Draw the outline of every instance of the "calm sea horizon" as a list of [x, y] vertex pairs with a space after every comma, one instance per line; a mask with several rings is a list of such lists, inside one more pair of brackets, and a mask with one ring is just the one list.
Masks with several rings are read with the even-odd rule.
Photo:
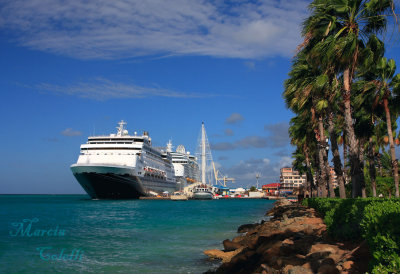
[[265, 199], [230, 199], [206, 201], [191, 200], [187, 201], [151, 200], [92, 200], [86, 195], [0, 195], [0, 231], [0, 273], [75, 273], [80, 272], [103, 273], [201, 273], [217, 266], [219, 262], [209, 260], [202, 252], [207, 249], [223, 249], [222, 240], [238, 236], [236, 232], [239, 225], [261, 221], [266, 211], [271, 208], [273, 202]]

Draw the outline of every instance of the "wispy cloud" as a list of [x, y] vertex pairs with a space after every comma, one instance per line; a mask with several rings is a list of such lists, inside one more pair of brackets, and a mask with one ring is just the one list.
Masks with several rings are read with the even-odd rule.
[[307, 13], [306, 7], [309, 1], [301, 0], [278, 1], [274, 0], [254, 1], [237, 1], [229, 3], [224, 1], [176, 0], [127, 1], [119, 0], [110, 1], [106, 0], [91, 1], [79, 0], [70, 1], [56, 0], [15, 0], [2, 2], [0, 12], [0, 28], [12, 35], [12, 39], [23, 46], [35, 49], [82, 59], [110, 59], [154, 55], [168, 56], [173, 55], [200, 55], [220, 57], [253, 59], [274, 56], [291, 56], [300, 40], [300, 26]]
[[[259, 180], [260, 186], [267, 183], [278, 182], [279, 180], [280, 168], [286, 166], [291, 165], [292, 159], [289, 157], [281, 157], [276, 161], [272, 161], [267, 158], [254, 158], [243, 160], [236, 164], [223, 170], [230, 177], [234, 177], [236, 181], [245, 186], [250, 186], [256, 184], [256, 174], [260, 173], [261, 176]], [[231, 184], [229, 185], [233, 187], [235, 185]]]
[[224, 132], [226, 136], [233, 136], [234, 134], [233, 130], [228, 128], [229, 129], [225, 129]]
[[[269, 132], [269, 136], [257, 136], [255, 135], [251, 136], [247, 136], [239, 140], [232, 142], [224, 142], [210, 144], [213, 150], [231, 150], [238, 149], [261, 148], [280, 148], [287, 147], [290, 143], [290, 139], [288, 134], [288, 130], [289, 124], [286, 122], [282, 122], [274, 124], [266, 125], [265, 124], [264, 129]], [[233, 113], [228, 119], [233, 117], [234, 115]], [[236, 120], [235, 118], [231, 120]]]
[[182, 98], [195, 98], [214, 97], [211, 94], [189, 93], [178, 92], [157, 87], [144, 87], [136, 85], [132, 83], [115, 82], [104, 78], [97, 78], [87, 82], [81, 82], [67, 86], [63, 86], [46, 83], [42, 83], [36, 86], [37, 89], [60, 94], [72, 95], [84, 98], [99, 100], [105, 100], [113, 98], [136, 98], [159, 97]]
[[230, 150], [239, 149], [260, 148], [264, 148], [269, 146], [268, 139], [268, 137], [260, 136], [247, 136], [237, 141], [230, 143], [232, 142], [225, 142], [215, 143], [211, 144], [211, 149], [214, 150], [219, 150], [223, 151]]
[[248, 61], [244, 63], [246, 67], [250, 69], [251, 70], [255, 70], [256, 67], [255, 62], [249, 61]]
[[235, 143], [237, 147], [242, 148], [263, 148], [268, 146], [268, 139], [267, 137], [253, 136], [248, 136], [244, 138], [240, 140], [239, 140]]
[[269, 132], [270, 136], [269, 141], [270, 142], [275, 146], [280, 147], [288, 145], [290, 143], [289, 132], [288, 134], [289, 127], [289, 123], [287, 122], [280, 122], [278, 123], [266, 125], [264, 127], [265, 130]]
[[227, 118], [226, 118], [225, 122], [228, 124], [235, 124], [240, 122], [244, 120], [244, 117], [239, 113], [233, 113]]
[[261, 174], [260, 181], [259, 179], [260, 184], [259, 186], [268, 182], [274, 181], [280, 177], [273, 169], [276, 164], [275, 163], [271, 163], [270, 159], [266, 158], [256, 158], [258, 159], [251, 158], [253, 159], [244, 160], [230, 167], [225, 170], [229, 177], [234, 177], [236, 181], [241, 183], [243, 185], [248, 186], [252, 185], [256, 185], [256, 174]]
[[222, 142], [218, 143], [214, 143], [210, 144], [212, 150], [218, 150], [223, 151], [236, 149], [237, 147], [234, 143], [226, 142]]
[[82, 135], [82, 132], [75, 130], [71, 128], [68, 128], [64, 130], [60, 133], [63, 135], [69, 137], [79, 136]]

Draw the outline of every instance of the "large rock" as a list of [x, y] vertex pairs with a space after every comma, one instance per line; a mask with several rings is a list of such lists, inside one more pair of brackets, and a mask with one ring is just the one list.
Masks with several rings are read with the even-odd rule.
[[232, 258], [243, 250], [243, 248], [242, 248], [237, 249], [237, 250], [229, 252], [225, 252], [217, 249], [205, 250], [204, 253], [206, 255], [210, 258], [213, 259], [217, 259], [222, 260], [223, 263], [227, 263], [231, 261]]
[[288, 201], [290, 200], [284, 199], [279, 199], [273, 204], [276, 206], [281, 206], [292, 205], [292, 202]]
[[323, 221], [313, 209], [309, 209], [302, 206], [293, 205], [288, 201], [278, 201], [279, 205], [275, 206], [267, 215], [274, 215], [269, 221], [259, 224], [248, 224], [238, 227], [238, 233], [244, 233], [231, 240], [226, 239], [223, 243], [226, 252], [219, 250], [204, 251], [209, 257], [223, 260], [223, 264], [217, 269], [216, 273], [272, 273], [302, 274], [315, 273], [334, 274], [342, 272], [358, 270], [359, 260], [350, 258], [354, 261], [344, 261], [355, 247], [333, 242], [327, 233], [326, 226]]
[[320, 274], [340, 274], [340, 272], [336, 267], [335, 265], [325, 264], [320, 267], [319, 268], [317, 273]]
[[285, 274], [312, 274], [314, 273], [310, 270], [301, 266], [295, 266], [289, 265], [285, 267], [282, 272]]
[[237, 231], [239, 233], [243, 233], [248, 232], [255, 229], [259, 226], [261, 225], [259, 224], [246, 224], [239, 226], [239, 227]]
[[231, 241], [232, 240], [227, 239], [223, 241], [224, 250], [225, 252], [234, 251], [242, 247], [242, 245], [240, 243]]
[[298, 240], [294, 242], [294, 248], [299, 254], [303, 255], [307, 255], [310, 251], [313, 244], [315, 240], [312, 236], [304, 236]]

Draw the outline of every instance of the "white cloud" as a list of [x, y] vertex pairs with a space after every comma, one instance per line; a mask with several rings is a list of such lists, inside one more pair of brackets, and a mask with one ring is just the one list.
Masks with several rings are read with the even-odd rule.
[[42, 83], [36, 86], [37, 89], [60, 94], [72, 95], [84, 98], [99, 100], [105, 100], [113, 98], [135, 98], [158, 97], [187, 98], [196, 98], [211, 97], [214, 95], [207, 94], [178, 92], [157, 87], [144, 87], [129, 83], [116, 82], [102, 78], [97, 78], [88, 82], [81, 82], [68, 86], [63, 86], [46, 83]]
[[267, 158], [256, 158], [258, 159], [251, 158], [253, 159], [243, 160], [241, 162], [226, 169], [227, 175], [231, 177], [235, 178], [235, 184], [229, 184], [233, 187], [244, 186], [250, 186], [256, 184], [256, 174], [260, 174], [259, 186], [268, 182], [274, 182], [279, 179], [279, 173], [274, 170], [275, 163], [271, 164], [270, 160]]
[[225, 122], [228, 124], [235, 124], [240, 122], [244, 120], [244, 117], [239, 113], [232, 113], [228, 118], [227, 117]]
[[282, 167], [291, 167], [292, 165], [293, 159], [291, 157], [287, 156], [282, 156], [284, 157], [281, 157], [279, 162], [274, 168], [275, 171], [278, 172], [279, 172]]
[[75, 130], [71, 128], [68, 128], [64, 130], [61, 133], [62, 135], [70, 137], [77, 136], [83, 135], [82, 134], [82, 132]]
[[307, 14], [306, 8], [308, 1], [298, 1], [294, 0], [282, 1], [271, 0], [246, 2], [237, 1], [228, 4], [224, 1], [176, 0], [150, 0], [144, 1], [102, 0], [94, 1], [76, 0], [72, 1], [54, 0], [15, 0], [2, 2], [0, 12], [0, 28], [12, 35], [12, 40], [25, 47], [83, 59], [111, 59], [153, 55], [204, 55], [217, 57], [240, 58], [248, 59], [275, 56], [291, 57], [300, 41], [300, 24]]
[[280, 168], [287, 166], [291, 166], [293, 160], [289, 157], [281, 157], [275, 161], [272, 161], [268, 158], [254, 158], [243, 160], [238, 163], [226, 168], [224, 168], [221, 170], [226, 176], [235, 178], [235, 183], [229, 183], [230, 187], [246, 186], [250, 186], [255, 185], [256, 181], [256, 174], [258, 173], [261, 175], [259, 181], [260, 186], [269, 183], [279, 182], [280, 172]]

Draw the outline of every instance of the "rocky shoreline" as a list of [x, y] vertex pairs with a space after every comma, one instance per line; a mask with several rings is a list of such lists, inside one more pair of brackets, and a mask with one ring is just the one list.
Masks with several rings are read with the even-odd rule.
[[365, 242], [338, 242], [329, 237], [325, 225], [314, 209], [304, 207], [285, 200], [276, 201], [274, 208], [267, 212], [267, 216], [271, 216], [271, 220], [257, 224], [251, 224], [243, 225], [238, 228], [240, 235], [231, 240], [227, 239], [223, 241], [224, 250], [207, 250], [203, 252], [211, 259], [222, 260], [222, 264], [216, 270], [210, 270], [206, 273], [286, 273], [294, 274], [307, 273], [365, 273], [368, 269], [368, 262], [370, 258], [369, 250]]

